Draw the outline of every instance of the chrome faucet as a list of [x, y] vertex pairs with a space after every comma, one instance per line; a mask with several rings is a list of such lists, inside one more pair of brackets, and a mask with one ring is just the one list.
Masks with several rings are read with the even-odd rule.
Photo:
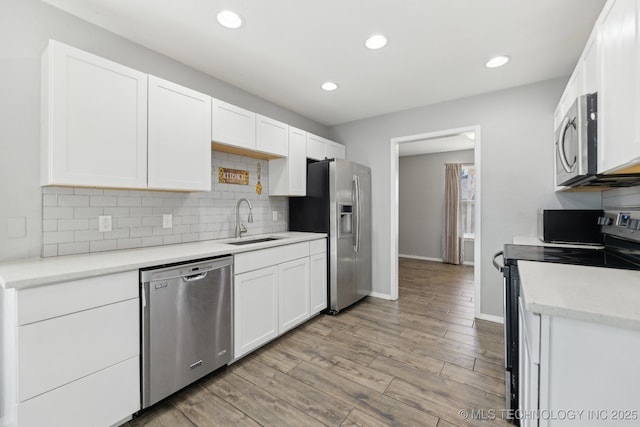
[[248, 220], [247, 218], [248, 223], [253, 223], [253, 219], [252, 208], [251, 202], [245, 198], [241, 198], [243, 199], [238, 200], [236, 207], [235, 224], [236, 222], [235, 229], [235, 237], [237, 238], [242, 237], [242, 233], [246, 233], [247, 229], [240, 221], [240, 215], [239, 210], [240, 206], [243, 201], [247, 203], [249, 209]]

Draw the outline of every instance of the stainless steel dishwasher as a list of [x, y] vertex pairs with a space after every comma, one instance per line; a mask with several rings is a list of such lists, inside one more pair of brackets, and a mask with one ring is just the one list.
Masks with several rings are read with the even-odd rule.
[[142, 334], [142, 408], [150, 406], [229, 362], [232, 356], [232, 288], [232, 256], [181, 264], [176, 264], [140, 270]]

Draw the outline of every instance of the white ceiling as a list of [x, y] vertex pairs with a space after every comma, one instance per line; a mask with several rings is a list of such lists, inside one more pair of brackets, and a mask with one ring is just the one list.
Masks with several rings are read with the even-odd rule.
[[[420, 106], [569, 75], [575, 65], [597, 16], [606, 0], [319, 0], [43, 0], [53, 5], [206, 73], [328, 126]], [[240, 13], [247, 23], [239, 31], [221, 28], [216, 21], [216, 12], [228, 8]], [[373, 33], [383, 33], [390, 39], [386, 48], [372, 52], [363, 46], [365, 39]], [[513, 59], [505, 67], [491, 70], [484, 67], [485, 61], [495, 54], [508, 54]], [[323, 92], [319, 86], [329, 79], [341, 86], [334, 92]]]
[[437, 138], [412, 141], [400, 143], [398, 146], [399, 156], [401, 157], [436, 153], [474, 149], [474, 138], [475, 136], [473, 132], [466, 133]]

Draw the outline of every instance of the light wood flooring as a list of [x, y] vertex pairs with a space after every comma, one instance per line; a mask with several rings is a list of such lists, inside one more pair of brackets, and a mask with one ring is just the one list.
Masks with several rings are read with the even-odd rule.
[[321, 315], [230, 366], [208, 376], [131, 421], [127, 426], [345, 426], [426, 426], [509, 425], [502, 420], [463, 419], [459, 412], [470, 409], [488, 411], [504, 409], [503, 337], [501, 325], [474, 320], [473, 268], [400, 258], [400, 297], [398, 302], [369, 298], [336, 316]]

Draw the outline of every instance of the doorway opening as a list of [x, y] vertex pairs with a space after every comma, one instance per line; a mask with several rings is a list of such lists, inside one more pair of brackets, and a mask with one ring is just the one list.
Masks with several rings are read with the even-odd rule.
[[[391, 223], [391, 299], [398, 299], [398, 258], [403, 255], [420, 259], [441, 260], [442, 256], [436, 256], [441, 247], [440, 239], [430, 242], [431, 248], [422, 248], [422, 255], [400, 253], [400, 157], [403, 156], [403, 164], [410, 164], [404, 161], [405, 156], [417, 156], [434, 154], [433, 160], [442, 162], [443, 154], [436, 158], [435, 153], [458, 152], [450, 163], [457, 162], [463, 164], [463, 179], [468, 179], [463, 185], [467, 191], [471, 177], [474, 182], [474, 197], [470, 198], [463, 194], [462, 211], [463, 215], [464, 245], [467, 249], [465, 259], [467, 264], [472, 262], [474, 266], [474, 317], [480, 317], [481, 227], [480, 215], [481, 211], [481, 174], [480, 151], [481, 136], [479, 124], [466, 127], [399, 137], [391, 139], [390, 191]], [[403, 251], [415, 252], [418, 244], [417, 233], [411, 233], [411, 224], [405, 223], [410, 219], [403, 215]], [[436, 205], [436, 211], [424, 216], [424, 221], [432, 221], [425, 227], [419, 221], [419, 215], [413, 215], [414, 225], [428, 228], [444, 217]], [[428, 191], [429, 182], [417, 182], [402, 191]], [[411, 208], [411, 199], [403, 196], [403, 208], [420, 209], [416, 206]], [[444, 183], [444, 165], [434, 171]], [[472, 153], [462, 151], [474, 149]], [[423, 181], [428, 178], [421, 176]], [[416, 190], [410, 190], [413, 185]], [[406, 203], [409, 199], [409, 207]], [[438, 201], [437, 205], [442, 206]]]

